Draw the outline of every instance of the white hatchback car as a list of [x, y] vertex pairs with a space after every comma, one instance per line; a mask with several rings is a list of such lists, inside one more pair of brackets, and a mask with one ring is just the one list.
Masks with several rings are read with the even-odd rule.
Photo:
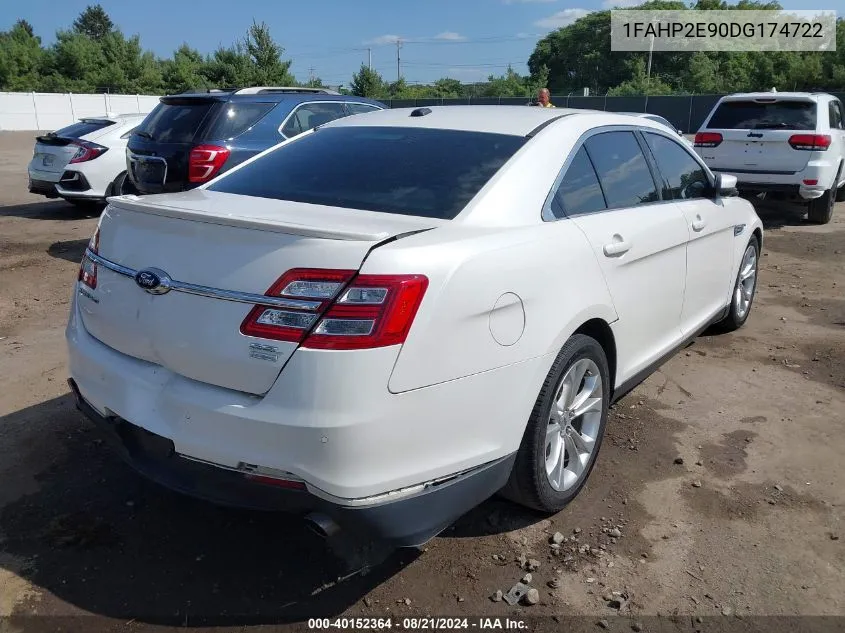
[[77, 122], [49, 134], [37, 137], [32, 160], [28, 167], [30, 192], [44, 195], [51, 198], [61, 197], [74, 204], [103, 203], [108, 196], [120, 193], [126, 170], [125, 150], [128, 138], [134, 128], [143, 121], [147, 114], [125, 114], [81, 119]]
[[182, 193], [111, 198], [83, 259], [67, 329], [72, 389], [79, 405], [137, 470], [168, 487], [218, 502], [310, 513], [314, 523], [378, 537], [398, 546], [420, 545], [497, 490], [529, 507], [555, 513], [578, 493], [594, 465], [611, 405], [709, 324], [735, 329], [747, 320], [756, 285], [763, 227], [750, 203], [734, 195], [732, 177], [715, 177], [672, 131], [644, 119], [604, 113], [497, 106], [468, 106], [386, 110], [337, 120], [271, 148], [198, 189]]
[[713, 171], [735, 175], [741, 192], [756, 195], [762, 193], [787, 194], [807, 202], [809, 221], [823, 224], [831, 221], [835, 200], [845, 200], [845, 110], [841, 101], [833, 95], [822, 93], [787, 93], [768, 92], [729, 95], [720, 99], [696, 135], [694, 145], [704, 161]]

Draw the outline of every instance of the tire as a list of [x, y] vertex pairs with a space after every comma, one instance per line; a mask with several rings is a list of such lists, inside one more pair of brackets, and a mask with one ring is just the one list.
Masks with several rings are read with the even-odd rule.
[[749, 242], [744, 252], [738, 272], [733, 291], [731, 303], [728, 314], [723, 320], [716, 324], [717, 328], [726, 332], [735, 331], [744, 325], [750, 313], [756, 292], [760, 250], [760, 244], [755, 235]]
[[127, 176], [127, 172], [124, 171], [120, 173], [110, 185], [110, 192], [108, 195], [114, 196], [138, 193]]
[[[556, 358], [539, 394], [527, 424], [509, 481], [501, 492], [502, 496], [529, 508], [548, 513], [556, 513], [576, 497], [586, 482], [597, 458], [606, 426], [611, 391], [607, 358], [601, 345], [593, 338], [577, 333], [567, 341]], [[573, 403], [572, 388], [567, 386], [574, 380], [578, 380], [575, 390], [575, 397], [586, 394], [587, 399], [594, 404], [581, 415], [571, 415], [578, 408], [570, 408]], [[551, 418], [559, 396], [566, 405], [566, 413]], [[582, 440], [581, 448], [591, 445], [589, 453], [581, 454], [574, 440], [575, 435]], [[578, 467], [573, 469], [572, 450], [579, 454]], [[554, 433], [554, 424], [563, 431], [558, 434]]]
[[828, 224], [832, 218], [833, 208], [836, 196], [833, 188], [825, 191], [823, 195], [819, 198], [809, 201], [808, 208], [808, 220], [813, 223], [818, 224]]

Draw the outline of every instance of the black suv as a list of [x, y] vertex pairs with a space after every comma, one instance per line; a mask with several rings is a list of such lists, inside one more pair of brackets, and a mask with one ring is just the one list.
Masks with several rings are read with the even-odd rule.
[[127, 145], [127, 176], [121, 188], [122, 193], [152, 194], [185, 190], [200, 185], [262, 151], [286, 139], [338, 118], [385, 108], [384, 104], [364, 98], [344, 95], [325, 89], [274, 87], [254, 87], [234, 90], [210, 90], [162, 97], [159, 104], [134, 131]]

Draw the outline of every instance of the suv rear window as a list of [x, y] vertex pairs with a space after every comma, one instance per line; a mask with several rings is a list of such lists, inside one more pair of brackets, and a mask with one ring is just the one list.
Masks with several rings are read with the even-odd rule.
[[181, 101], [165, 102], [160, 103], [138, 128], [136, 132], [142, 131], [151, 136], [153, 141], [168, 143], [187, 143], [191, 142], [203, 120], [215, 104], [220, 102], [194, 99], [190, 100], [186, 99]]
[[380, 212], [444, 219], [453, 219], [499, 169], [526, 141], [525, 137], [451, 130], [356, 126], [320, 129], [278, 149], [228, 174], [207, 188], [213, 191]]
[[54, 136], [69, 138], [79, 138], [88, 134], [101, 130], [114, 124], [112, 121], [103, 119], [83, 119], [83, 120], [56, 131]]
[[816, 126], [816, 104], [808, 101], [797, 101], [780, 100], [769, 102], [745, 101], [728, 101], [720, 104], [707, 125], [708, 129], [769, 129], [814, 130]]
[[222, 107], [204, 137], [210, 139], [231, 139], [241, 134], [256, 123], [279, 103], [241, 103], [231, 102]]

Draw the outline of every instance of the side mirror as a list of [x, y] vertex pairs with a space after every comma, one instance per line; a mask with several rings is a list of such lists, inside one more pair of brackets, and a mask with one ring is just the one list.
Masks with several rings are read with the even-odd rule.
[[714, 192], [717, 196], [724, 197], [734, 196], [738, 195], [737, 184], [737, 177], [730, 174], [716, 173], [715, 178]]

